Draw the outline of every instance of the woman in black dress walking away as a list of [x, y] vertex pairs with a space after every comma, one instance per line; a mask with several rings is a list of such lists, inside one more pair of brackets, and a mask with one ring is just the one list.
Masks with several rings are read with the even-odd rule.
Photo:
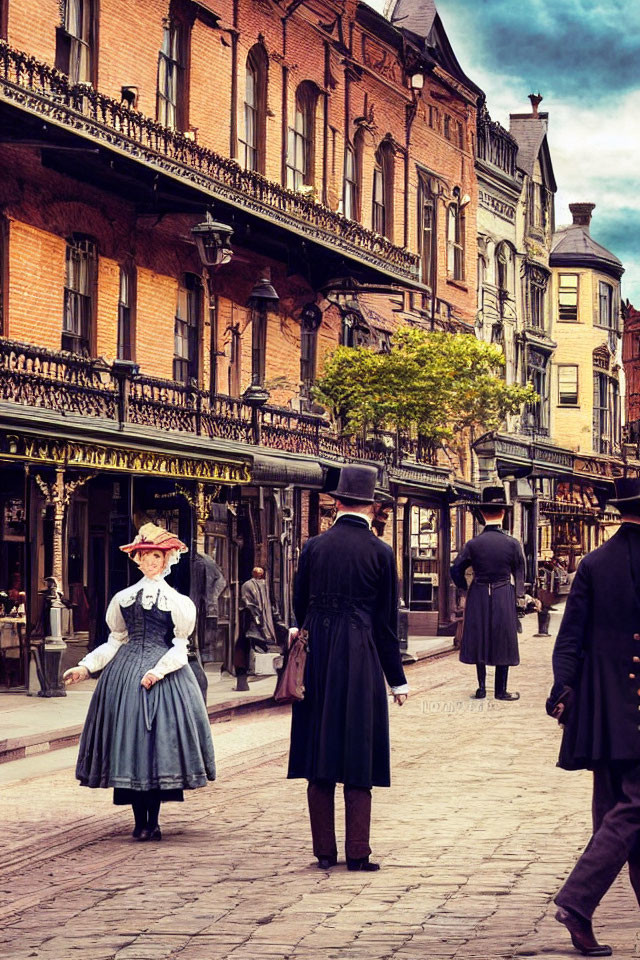
[[153, 523], [143, 525], [133, 543], [121, 547], [142, 570], [142, 579], [114, 596], [105, 615], [110, 632], [107, 642], [97, 647], [64, 675], [67, 684], [87, 679], [92, 673], [103, 670], [91, 700], [81, 739], [76, 774], [82, 786], [114, 789], [114, 804], [131, 804], [136, 824], [132, 836], [138, 841], [162, 839], [158, 819], [161, 802], [183, 800], [183, 789], [196, 789], [215, 779], [215, 762], [209, 720], [198, 685], [187, 659], [188, 639], [195, 626], [196, 612], [193, 601], [166, 584], [165, 579], [171, 567], [187, 549], [183, 542]]

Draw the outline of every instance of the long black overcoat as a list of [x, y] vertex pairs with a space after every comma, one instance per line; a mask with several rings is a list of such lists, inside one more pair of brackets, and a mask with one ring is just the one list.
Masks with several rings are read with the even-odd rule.
[[517, 634], [517, 619], [515, 598], [524, 594], [525, 560], [520, 542], [497, 526], [490, 526], [466, 544], [451, 568], [452, 579], [460, 589], [467, 590], [467, 584], [464, 573], [471, 566], [473, 570], [474, 578], [468, 590], [460, 652], [460, 660], [465, 663], [498, 666], [515, 666], [520, 662]]
[[339, 782], [355, 787], [390, 786], [390, 757], [386, 679], [391, 687], [406, 683], [397, 636], [397, 574], [393, 550], [370, 531], [366, 520], [348, 514], [339, 518], [330, 530], [307, 541], [301, 553], [294, 588], [294, 608], [297, 622], [309, 631], [309, 652], [305, 669], [305, 698], [293, 706], [288, 777]]
[[602, 762], [640, 759], [640, 525], [625, 522], [612, 538], [581, 561], [569, 594], [553, 654], [554, 687], [551, 694], [554, 698], [566, 685], [575, 691], [574, 701], [565, 726], [558, 765], [565, 769], [590, 769]]

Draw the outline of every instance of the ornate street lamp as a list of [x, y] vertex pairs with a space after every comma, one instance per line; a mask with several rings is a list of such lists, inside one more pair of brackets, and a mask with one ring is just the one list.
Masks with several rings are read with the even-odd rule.
[[254, 443], [260, 444], [260, 410], [268, 401], [269, 393], [264, 384], [266, 352], [267, 324], [267, 312], [277, 313], [279, 306], [279, 296], [272, 284], [269, 270], [265, 268], [262, 275], [253, 288], [247, 301], [247, 306], [251, 309], [252, 321], [252, 382], [241, 398], [252, 410], [252, 428]]
[[230, 239], [234, 229], [227, 224], [214, 220], [210, 211], [207, 211], [206, 220], [194, 226], [191, 231], [195, 241], [202, 264], [208, 267], [221, 265], [229, 262], [233, 254], [230, 245]]
[[252, 310], [278, 312], [280, 298], [271, 282], [269, 271], [265, 270], [262, 278], [258, 280], [254, 286], [248, 299], [247, 304]]

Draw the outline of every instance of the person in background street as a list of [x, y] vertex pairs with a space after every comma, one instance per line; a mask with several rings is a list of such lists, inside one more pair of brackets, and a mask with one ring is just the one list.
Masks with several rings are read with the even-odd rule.
[[501, 528], [508, 504], [502, 487], [487, 487], [482, 492], [478, 512], [485, 527], [481, 534], [467, 542], [451, 568], [452, 579], [458, 588], [467, 592], [466, 570], [471, 567], [473, 571], [473, 580], [467, 594], [460, 649], [460, 662], [476, 665], [478, 684], [474, 699], [486, 698], [486, 666], [495, 666], [495, 699], [515, 702], [520, 694], [507, 692], [508, 669], [519, 664], [518, 629], [516, 595], [523, 603], [525, 560], [520, 543]]
[[64, 675], [66, 684], [80, 682], [96, 671], [103, 671], [92, 697], [80, 742], [76, 773], [81, 785], [96, 788], [114, 788], [114, 804], [132, 804], [135, 822], [132, 836], [137, 840], [162, 840], [158, 819], [161, 802], [183, 800], [183, 790], [198, 788], [215, 779], [215, 762], [209, 720], [198, 685], [188, 661], [188, 638], [194, 628], [196, 612], [193, 602], [166, 584], [164, 577], [187, 548], [178, 538], [152, 523], [143, 524], [133, 543], [120, 547], [139, 565], [144, 578], [113, 596], [105, 615], [110, 632], [107, 642], [95, 648]]
[[277, 644], [277, 640], [265, 571], [262, 567], [253, 567], [251, 578], [242, 584], [240, 598], [240, 635], [236, 645], [234, 663], [237, 679], [236, 690], [245, 691], [249, 689], [247, 678], [252, 648], [267, 653], [269, 646]]
[[351, 464], [342, 468], [337, 489], [332, 494], [336, 500], [337, 518], [331, 529], [307, 541], [301, 553], [294, 588], [294, 610], [298, 626], [309, 631], [309, 650], [306, 664], [304, 700], [293, 704], [288, 777], [308, 779], [308, 801], [314, 854], [322, 870], [337, 864], [337, 846], [334, 821], [335, 784], [344, 784], [346, 823], [346, 857], [348, 870], [376, 871], [380, 866], [370, 860], [371, 787], [390, 785], [390, 751], [385, 676], [397, 704], [402, 705], [408, 693], [397, 636], [397, 574], [393, 550], [371, 532], [377, 468]]
[[582, 559], [571, 587], [553, 654], [553, 684], [546, 710], [564, 725], [558, 766], [566, 770], [589, 769], [593, 771], [593, 836], [555, 900], [559, 908], [555, 918], [567, 927], [575, 947], [587, 956], [609, 956], [612, 948], [597, 943], [592, 930], [592, 914], [627, 862], [631, 884], [640, 905], [640, 478], [622, 478], [615, 481], [616, 498], [611, 501], [621, 513], [622, 524], [611, 539]]

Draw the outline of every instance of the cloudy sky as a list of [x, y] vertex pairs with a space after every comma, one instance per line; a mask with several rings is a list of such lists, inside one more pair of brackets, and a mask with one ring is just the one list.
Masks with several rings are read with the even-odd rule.
[[[626, 267], [621, 293], [640, 309], [640, 2], [623, 0], [436, 0], [438, 10], [450, 41], [464, 71], [485, 91], [491, 116], [508, 127], [508, 113], [529, 111], [528, 93], [539, 92], [545, 97], [540, 110], [549, 112], [549, 140], [558, 188], [556, 199], [556, 224], [570, 223], [569, 202], [590, 201], [597, 203], [591, 226], [592, 237], [615, 253]], [[382, 11], [383, 0], [369, 0], [371, 5]]]

